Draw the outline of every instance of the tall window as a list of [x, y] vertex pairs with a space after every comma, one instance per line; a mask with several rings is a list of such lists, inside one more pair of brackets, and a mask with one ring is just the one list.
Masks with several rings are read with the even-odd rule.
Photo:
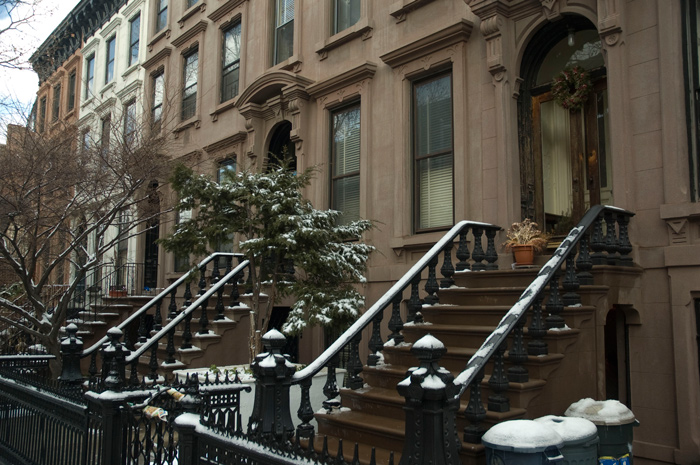
[[[235, 174], [236, 168], [236, 160], [233, 158], [228, 158], [218, 163], [217, 178], [217, 182], [220, 184], [230, 182], [229, 176]], [[219, 241], [216, 245], [216, 251], [220, 252], [233, 253], [233, 247], [234, 233], [230, 233], [225, 240]]]
[[86, 100], [90, 98], [94, 95], [94, 77], [95, 55], [91, 55], [86, 62], [86, 67], [85, 90], [85, 96]]
[[359, 175], [360, 161], [360, 105], [336, 111], [332, 114], [331, 165], [332, 169], [331, 184], [331, 203], [332, 209], [342, 212], [339, 223], [344, 224], [360, 219], [360, 179]]
[[127, 146], [131, 146], [135, 140], [136, 136], [137, 125], [136, 116], [136, 102], [137, 101], [133, 100], [126, 104], [124, 111], [124, 139]]
[[167, 24], [167, 20], [168, 0], [158, 0], [158, 8], [156, 16], [156, 32], [157, 32], [165, 28]]
[[69, 87], [68, 92], [68, 97], [67, 110], [72, 111], [75, 105], [76, 89], [76, 72], [74, 69], [70, 74], [68, 83]]
[[59, 117], [60, 110], [61, 92], [61, 84], [57, 84], [53, 89], [52, 112], [52, 121], [57, 121]]
[[190, 8], [196, 4], [200, 0], [186, 0], [186, 4], [187, 8]]
[[224, 102], [236, 96], [238, 92], [240, 57], [240, 48], [241, 24], [238, 23], [223, 32], [222, 63], [221, 102]]
[[111, 117], [107, 116], [106, 118], [102, 119], [101, 126], [101, 139], [100, 144], [102, 157], [106, 157], [108, 153], [110, 144], [111, 122]]
[[153, 100], [151, 112], [152, 114], [152, 122], [154, 123], [160, 121], [162, 115], [164, 96], [164, 74], [160, 73], [153, 78]]
[[[184, 272], [188, 271], [189, 267], [189, 256], [186, 254], [182, 254], [174, 253], [174, 272]], [[192, 210], [187, 209], [187, 210], [176, 211], [176, 224], [181, 224], [188, 221], [192, 218]]]
[[38, 121], [37, 128], [39, 133], [42, 133], [44, 131], [46, 114], [46, 106], [47, 102], [46, 97], [42, 97], [40, 100], [38, 117]]
[[292, 56], [293, 52], [294, 15], [294, 0], [276, 0], [275, 19], [275, 34], [274, 65], [282, 62]]
[[700, 201], [700, 55], [698, 27], [700, 23], [700, 9], [694, 0], [683, 0], [682, 18], [684, 22], [684, 51], [686, 56], [684, 62], [686, 79], [687, 117], [688, 125], [689, 165], [690, 169], [691, 197], [693, 201]]
[[414, 83], [413, 89], [413, 132], [415, 225], [417, 230], [422, 230], [453, 225], [453, 150], [451, 74], [446, 74]]
[[112, 36], [107, 42], [106, 47], [106, 57], [105, 80], [105, 84], [106, 84], [112, 81], [114, 77], [115, 55], [116, 40], [116, 36]]
[[181, 113], [181, 119], [184, 121], [194, 116], [196, 112], [197, 86], [198, 72], [198, 51], [195, 51], [185, 56], [184, 61], [183, 86], [183, 93]]
[[335, 34], [344, 30], [357, 23], [360, 17], [360, 0], [333, 0], [334, 7], [333, 24], [333, 33]]
[[130, 22], [130, 32], [129, 51], [128, 66], [132, 66], [134, 64], [138, 62], [139, 56], [140, 26], [140, 14], [132, 18]]
[[86, 151], [90, 150], [91, 142], [90, 132], [89, 128], [83, 131], [81, 135], [81, 150], [84, 152], [88, 152]]

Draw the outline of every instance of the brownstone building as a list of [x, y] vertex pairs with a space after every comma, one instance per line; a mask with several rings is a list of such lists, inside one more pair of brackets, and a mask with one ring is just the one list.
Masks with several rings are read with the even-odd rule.
[[[555, 234], [568, 230], [592, 204], [611, 204], [636, 213], [629, 227], [636, 270], [626, 276], [615, 297], [601, 299], [589, 324], [592, 350], [581, 364], [577, 379], [559, 381], [586, 384], [590, 397], [609, 398], [609, 377], [616, 377], [615, 395], [629, 405], [642, 424], [635, 432], [634, 450], [637, 463], [697, 463], [700, 459], [700, 381], [697, 337], [700, 314], [700, 160], [698, 124], [698, 4], [690, 0], [155, 0], [147, 3], [145, 78], [143, 84], [145, 115], [176, 136], [172, 156], [215, 178], [220, 169], [256, 167], [261, 170], [270, 154], [288, 146], [300, 169], [316, 165], [322, 169], [306, 194], [318, 208], [339, 208], [347, 218], [377, 219], [378, 227], [365, 238], [379, 249], [370, 262], [366, 295], [371, 304], [456, 222], [465, 219], [507, 225], [530, 216]], [[586, 101], [573, 112], [561, 106], [552, 91], [552, 81], [574, 65], [585, 69], [591, 82]], [[178, 275], [174, 258], [153, 247], [155, 237], [148, 236], [138, 250], [144, 260], [157, 258], [159, 286]], [[49, 125], [56, 85], [69, 89], [71, 70], [46, 83], [39, 95], [39, 119]], [[620, 362], [615, 373], [606, 372], [606, 327], [611, 328]], [[301, 353], [302, 362], [321, 348], [321, 338], [309, 337]]]

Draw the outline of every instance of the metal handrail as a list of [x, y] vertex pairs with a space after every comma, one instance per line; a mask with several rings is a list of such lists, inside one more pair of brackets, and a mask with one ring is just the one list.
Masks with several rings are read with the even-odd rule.
[[[115, 328], [122, 330], [138, 318], [145, 312], [156, 304], [160, 300], [162, 300], [166, 297], [189, 277], [194, 270], [198, 270], [206, 265], [216, 257], [226, 257], [230, 256], [234, 258], [241, 257], [245, 255], [238, 253], [215, 252], [201, 261], [195, 268], [191, 269], [166, 288], [160, 293], [123, 321]], [[88, 348], [83, 351], [81, 358], [87, 357], [100, 348], [110, 337], [106, 335]]]
[[493, 229], [500, 230], [501, 227], [491, 224], [464, 220], [456, 224], [400, 279], [381, 297], [332, 344], [315, 360], [303, 369], [295, 373], [292, 378], [292, 384], [298, 384], [316, 374], [337, 354], [373, 320], [378, 313], [391, 304], [392, 300], [411, 284], [412, 280], [426, 268], [431, 260], [438, 256], [449, 242], [454, 240], [464, 228], [474, 226], [484, 229]]
[[238, 266], [228, 273], [212, 286], [203, 294], [199, 297], [188, 307], [181, 312], [146, 342], [141, 345], [128, 356], [125, 360], [128, 365], [139, 358], [145, 351], [149, 349], [171, 330], [172, 330], [205, 301], [207, 300], [222, 287], [239, 274], [250, 264], [249, 260], [243, 260]]
[[520, 319], [535, 300], [545, 289], [555, 274], [561, 267], [568, 256], [574, 251], [575, 247], [586, 232], [603, 211], [608, 210], [634, 217], [634, 213], [617, 207], [598, 205], [588, 210], [577, 226], [572, 229], [556, 250], [551, 258], [542, 268], [536, 277], [498, 324], [497, 328], [493, 331], [467, 363], [465, 368], [455, 379], [455, 384], [462, 386], [454, 398], [460, 398], [477, 375], [512, 331]]

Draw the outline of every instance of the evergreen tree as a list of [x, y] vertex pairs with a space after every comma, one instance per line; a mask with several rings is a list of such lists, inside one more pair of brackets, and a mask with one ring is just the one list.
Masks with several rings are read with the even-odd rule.
[[260, 346], [260, 321], [269, 322], [273, 305], [282, 297], [293, 296], [295, 302], [282, 329], [289, 334], [301, 333], [307, 327], [319, 325], [329, 329], [343, 329], [358, 317], [365, 298], [357, 291], [356, 285], [365, 281], [364, 274], [368, 257], [375, 248], [359, 241], [362, 234], [372, 228], [372, 222], [364, 220], [339, 225], [340, 212], [332, 210], [319, 211], [300, 194], [313, 177], [313, 169], [298, 173], [288, 169], [288, 161], [283, 161], [264, 173], [252, 171], [226, 172], [220, 184], [181, 165], [176, 167], [171, 182], [180, 199], [176, 210], [197, 212], [192, 217], [179, 223], [171, 235], [161, 241], [166, 250], [182, 255], [204, 256], [218, 244], [228, 241], [236, 233], [239, 249], [251, 262], [250, 274], [252, 285], [249, 357], [253, 359]]

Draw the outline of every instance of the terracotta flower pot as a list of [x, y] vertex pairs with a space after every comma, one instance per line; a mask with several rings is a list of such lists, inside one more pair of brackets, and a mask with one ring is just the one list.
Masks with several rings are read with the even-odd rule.
[[531, 245], [516, 245], [512, 246], [512, 250], [516, 264], [517, 265], [532, 265], [534, 262], [534, 247]]

